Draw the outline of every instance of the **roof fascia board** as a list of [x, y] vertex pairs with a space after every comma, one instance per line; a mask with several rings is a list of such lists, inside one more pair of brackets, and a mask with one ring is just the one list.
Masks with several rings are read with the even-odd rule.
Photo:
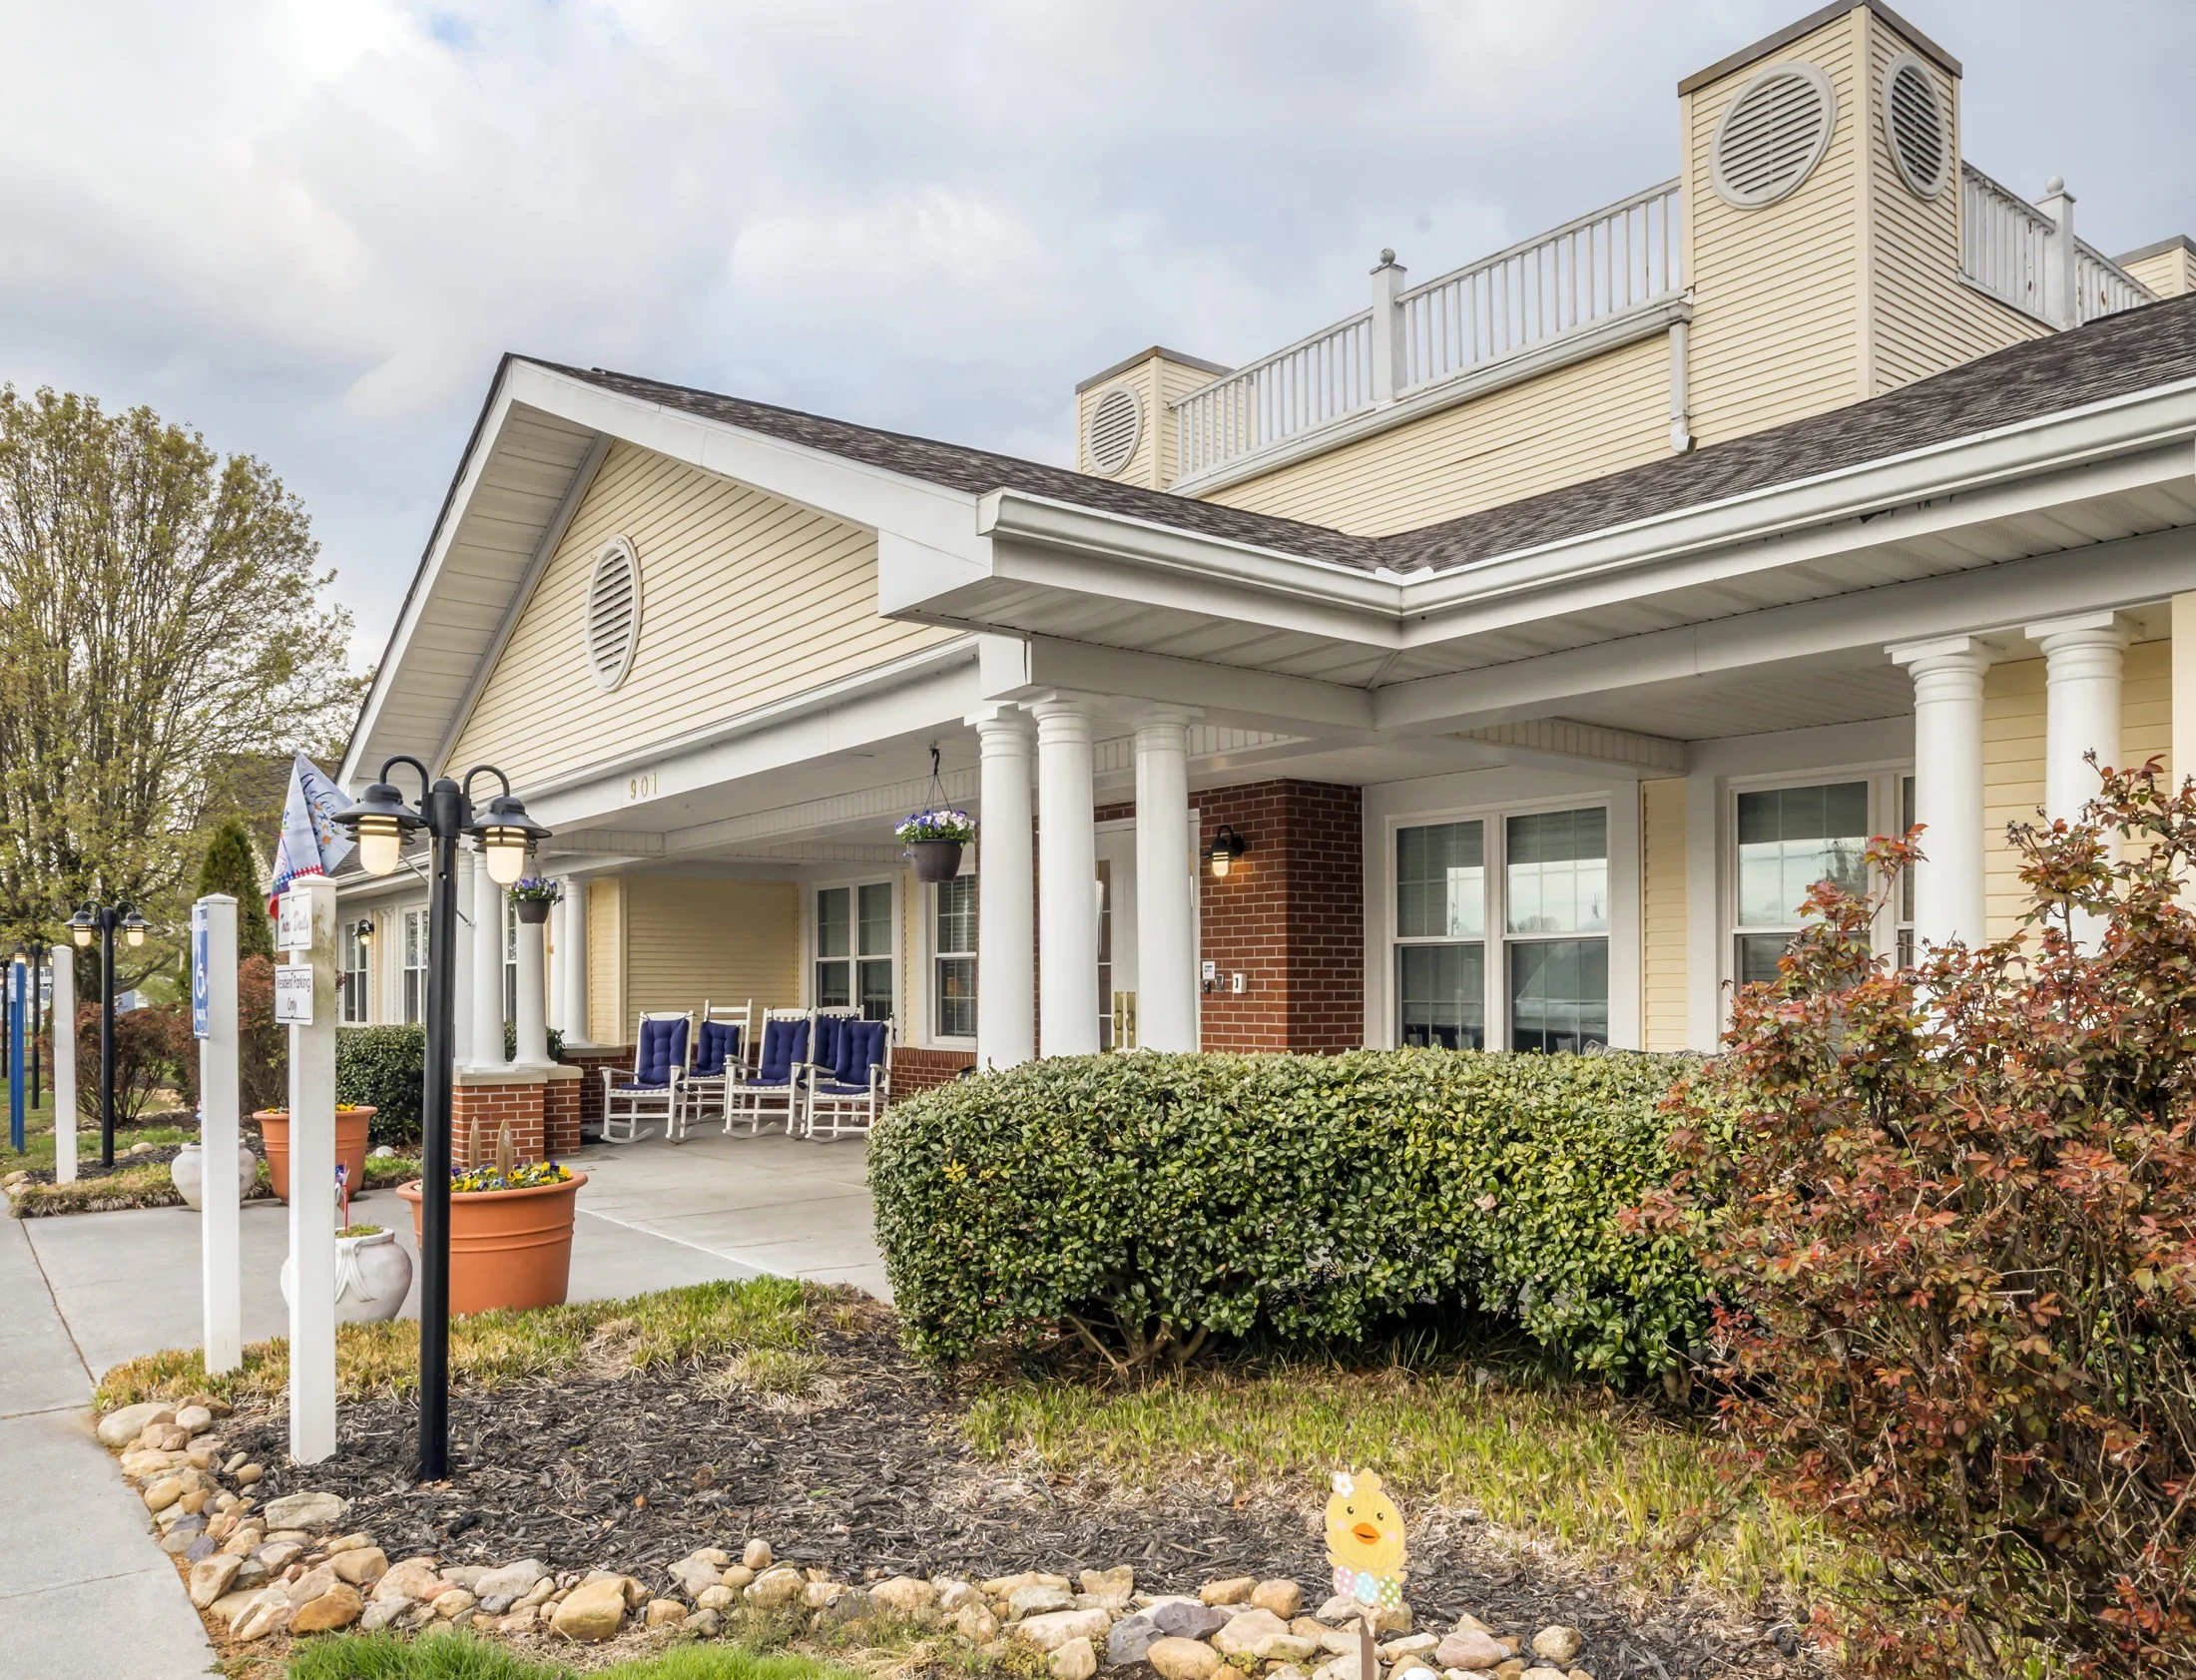
[[650, 804], [676, 800], [731, 781], [933, 726], [955, 726], [975, 705], [979, 692], [977, 638], [965, 636], [709, 727], [662, 741], [524, 790], [530, 812], [552, 828], [596, 822], [613, 813], [635, 813], [628, 779], [643, 768], [655, 774]]
[[516, 627], [609, 450], [610, 438], [599, 431], [553, 514], [473, 674], [436, 751], [431, 768], [444, 775], [452, 753]]
[[512, 360], [507, 356], [498, 373], [457, 475], [441, 509], [428, 548], [415, 575], [351, 735], [337, 779], [342, 786], [351, 787], [360, 772], [359, 756], [366, 750], [380, 721], [384, 703], [398, 679], [412, 640], [438, 586], [448, 553], [488, 464], [501, 442], [514, 402], [511, 388]]
[[560, 416], [839, 520], [878, 531], [889, 530], [930, 547], [976, 562], [984, 556], [975, 529], [976, 496], [835, 454], [618, 392], [522, 359], [514, 365], [510, 381], [528, 402]]
[[1763, 38], [1684, 78], [1677, 86], [1680, 96], [1688, 95], [1769, 56], [1864, 6], [1874, 11], [1923, 57], [1930, 59], [1955, 80], [1964, 75], [1959, 61], [1879, 0], [1834, 0], [1826, 5]]
[[[2196, 434], [2196, 379], [2121, 397], [1525, 550], [1407, 579], [1194, 535], [1144, 521], [1004, 490], [985, 496], [978, 520], [996, 544], [989, 575], [1122, 600], [1214, 613], [1389, 648], [1416, 647], [1574, 607], [1590, 585], [1602, 601], [1640, 594], [1637, 584], [1613, 589], [1597, 580], [1695, 561], [1682, 581], [1706, 582], [1800, 559], [1825, 557], [2134, 484], [2187, 476], [2188, 461], [2175, 465], [2170, 452]], [[1938, 509], [1905, 513], [1883, 530], [1860, 516], [1957, 498]], [[1046, 557], [1062, 552], [1080, 558], [1071, 570]], [[2007, 492], [1995, 502], [1968, 499], [1999, 488]], [[2012, 486], [2023, 477], [2039, 483], [2025, 493]], [[1794, 534], [1810, 532], [1803, 554]]]
[[1221, 466], [1174, 482], [1169, 492], [1195, 497], [1267, 474], [1568, 366], [1666, 332], [1673, 323], [1692, 319], [1692, 305], [1687, 293], [1672, 293], [1542, 342], [1516, 355], [1402, 394], [1386, 405], [1363, 409]]
[[1621, 567], [1583, 570], [1540, 587], [1523, 586], [1444, 611], [1430, 611], [1409, 624], [1410, 646], [1433, 644], [1683, 589], [1734, 581], [1750, 575], [1877, 549], [2040, 512], [2095, 498], [2191, 478], [2188, 439], [2169, 435], [2169, 440], [2131, 454], [2114, 451], [2086, 464], [1933, 489], [1924, 505], [1895, 505], [1862, 523], [1858, 509], [1795, 517], [1787, 527], [1765, 531], [1740, 544], [1705, 544]]
[[1017, 699], [1055, 690], [1103, 693], [1141, 701], [1198, 708], [1207, 723], [1279, 733], [1371, 739], [1373, 721], [1371, 691], [1302, 677], [1270, 673], [1050, 637], [1031, 636], [1022, 645], [1022, 658], [1010, 665], [985, 661], [985, 700]]
[[[2081, 408], [1756, 490], [1719, 501], [1412, 578], [1404, 585], [1407, 611], [1428, 614], [1542, 585], [1789, 533], [1947, 496], [1961, 496], [2020, 477], [2044, 474], [2196, 437], [2196, 379]], [[1853, 525], [1843, 547], [1875, 547], [1881, 535]], [[1974, 522], [1962, 512], [1947, 518], [1941, 529]]]
[[1382, 732], [1456, 728], [1547, 714], [1569, 702], [1645, 685], [1773, 666], [1788, 661], [1955, 634], [1991, 635], [2072, 611], [2128, 609], [2153, 603], [2196, 586], [2196, 557], [2188, 531], [2171, 530], [1955, 573], [1742, 614], [1456, 673], [1408, 681], [1374, 692], [1374, 720]]

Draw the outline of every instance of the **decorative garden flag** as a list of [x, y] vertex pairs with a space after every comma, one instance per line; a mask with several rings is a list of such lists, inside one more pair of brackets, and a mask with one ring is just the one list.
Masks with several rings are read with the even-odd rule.
[[274, 914], [276, 901], [295, 877], [329, 874], [354, 847], [333, 822], [334, 815], [349, 803], [338, 787], [300, 752], [294, 756], [284, 811], [282, 832], [275, 851], [269, 914]]
[[1336, 1595], [1352, 1598], [1367, 1609], [1399, 1605], [1407, 1555], [1401, 1514], [1384, 1492], [1379, 1475], [1365, 1471], [1352, 1473], [1336, 1472], [1326, 1510], [1326, 1530]]

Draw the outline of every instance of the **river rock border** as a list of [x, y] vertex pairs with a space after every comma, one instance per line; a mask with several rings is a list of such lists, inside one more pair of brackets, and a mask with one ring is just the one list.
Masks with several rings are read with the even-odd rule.
[[1101, 1670], [1146, 1664], [1164, 1680], [1216, 1680], [1224, 1668], [1270, 1680], [1595, 1680], [1582, 1666], [1586, 1636], [1567, 1625], [1504, 1631], [1466, 1614], [1444, 1633], [1417, 1630], [1407, 1604], [1377, 1611], [1376, 1670], [1363, 1677], [1356, 1605], [1333, 1597], [1308, 1614], [1299, 1582], [1241, 1577], [1206, 1581], [1197, 1596], [1138, 1594], [1131, 1566], [1064, 1575], [1033, 1571], [975, 1581], [902, 1575], [852, 1582], [779, 1557], [768, 1538], [745, 1538], [738, 1549], [700, 1548], [663, 1570], [660, 1584], [611, 1567], [554, 1573], [538, 1560], [520, 1558], [498, 1566], [444, 1564], [426, 1555], [391, 1561], [369, 1532], [345, 1530], [348, 1502], [330, 1492], [302, 1491], [260, 1503], [253, 1490], [265, 1471], [223, 1441], [219, 1425], [231, 1408], [210, 1396], [175, 1404], [143, 1402], [106, 1413], [97, 1430], [141, 1495], [164, 1549], [176, 1559], [193, 1604], [237, 1645], [353, 1628], [427, 1636], [462, 1626], [509, 1641], [597, 1644], [628, 1634], [714, 1639], [748, 1622], [795, 1623], [823, 1634], [901, 1628], [960, 1640], [997, 1656], [1020, 1645], [1042, 1656], [1054, 1680], [1088, 1680]]

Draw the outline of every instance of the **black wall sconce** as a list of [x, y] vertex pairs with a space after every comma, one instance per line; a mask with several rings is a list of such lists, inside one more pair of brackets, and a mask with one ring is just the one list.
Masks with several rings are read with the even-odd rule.
[[1225, 878], [1230, 874], [1234, 861], [1246, 852], [1248, 844], [1232, 826], [1222, 824], [1216, 832], [1209, 855], [1212, 874], [1217, 878]]

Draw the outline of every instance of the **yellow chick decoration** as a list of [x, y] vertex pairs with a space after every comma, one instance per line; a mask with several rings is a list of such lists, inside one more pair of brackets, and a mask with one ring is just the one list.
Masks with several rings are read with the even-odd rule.
[[1369, 1607], [1399, 1605], [1407, 1555], [1402, 1519], [1375, 1472], [1336, 1472], [1326, 1510], [1326, 1530], [1336, 1593]]

